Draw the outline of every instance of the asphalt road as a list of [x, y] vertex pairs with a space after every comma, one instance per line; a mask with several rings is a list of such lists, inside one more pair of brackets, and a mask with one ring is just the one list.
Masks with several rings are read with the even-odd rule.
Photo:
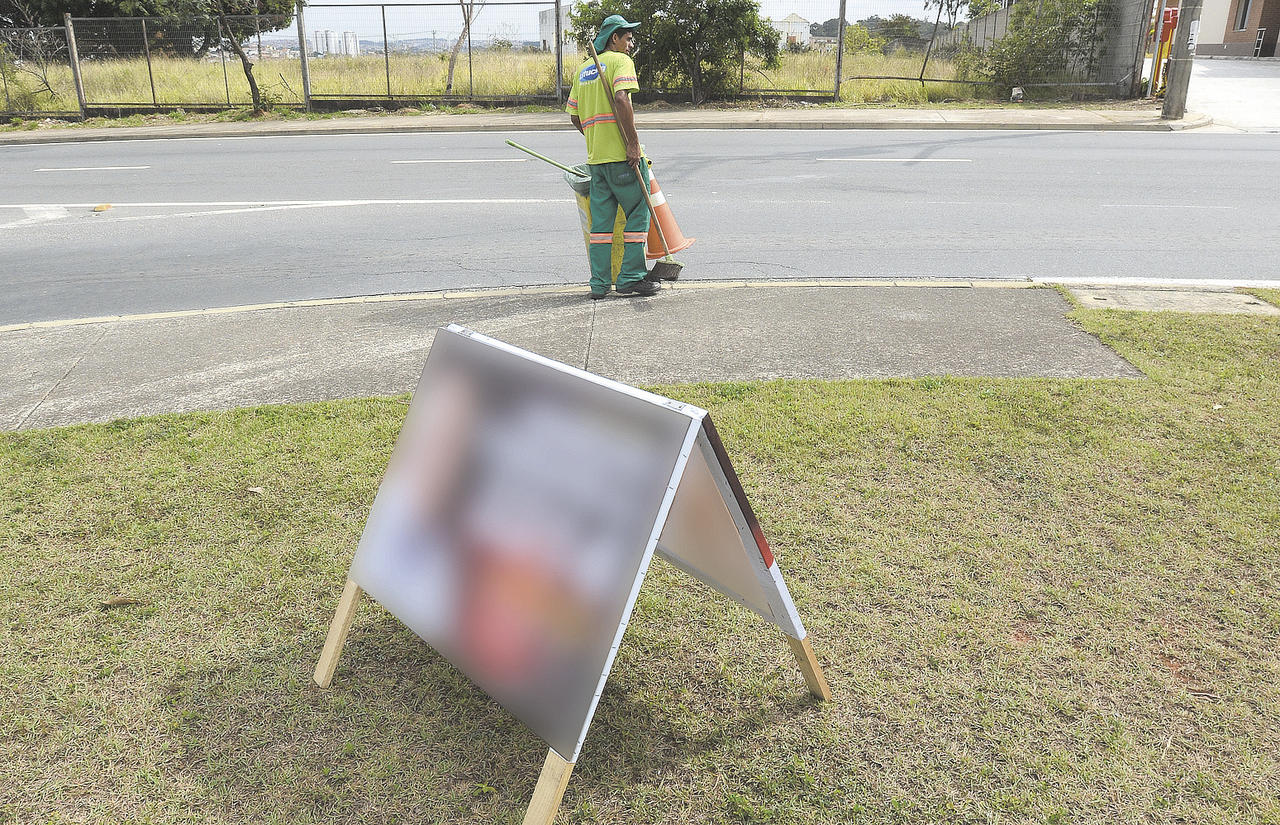
[[[586, 281], [586, 258], [575, 206], [559, 172], [503, 145], [508, 136], [570, 163], [584, 155], [576, 132], [519, 135], [495, 133], [330, 136], [148, 141], [0, 147], [0, 323], [404, 291]], [[1280, 137], [1265, 134], [714, 130], [642, 132], [678, 222], [699, 243], [681, 255], [687, 278], [834, 277], [1107, 277], [1232, 278], [1271, 276], [1280, 239]]]

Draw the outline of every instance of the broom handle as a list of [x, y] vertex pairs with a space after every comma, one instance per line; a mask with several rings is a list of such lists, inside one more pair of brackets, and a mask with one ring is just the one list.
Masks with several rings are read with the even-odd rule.
[[573, 168], [556, 161], [533, 150], [508, 139], [505, 142], [509, 145], [565, 171], [573, 174], [579, 177], [589, 178], [589, 175], [585, 175]]
[[[640, 188], [650, 215], [657, 229], [665, 257], [670, 257], [670, 252], [661, 223], [657, 218], [653, 206], [648, 187], [641, 174], [637, 165], [635, 170]], [[616, 126], [622, 135], [621, 124], [617, 122], [617, 118], [613, 103], [612, 90], [608, 83], [593, 42], [588, 42], [588, 47], [594, 63], [600, 83], [604, 85], [607, 104]], [[644, 163], [646, 158], [642, 157], [640, 162]]]

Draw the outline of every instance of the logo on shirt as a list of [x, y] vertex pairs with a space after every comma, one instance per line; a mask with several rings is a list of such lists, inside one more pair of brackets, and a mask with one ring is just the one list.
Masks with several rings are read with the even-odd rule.
[[584, 83], [597, 79], [598, 75], [597, 67], [593, 64], [588, 66], [583, 69], [579, 76], [579, 82]]

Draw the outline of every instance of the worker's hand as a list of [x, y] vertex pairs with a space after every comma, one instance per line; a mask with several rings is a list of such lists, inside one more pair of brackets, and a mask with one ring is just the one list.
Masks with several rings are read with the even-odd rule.
[[638, 170], [639, 164], [643, 156], [639, 143], [628, 143], [626, 149], [627, 163], [634, 169]]

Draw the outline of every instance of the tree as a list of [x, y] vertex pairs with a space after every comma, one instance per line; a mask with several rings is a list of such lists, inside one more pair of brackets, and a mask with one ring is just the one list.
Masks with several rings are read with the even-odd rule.
[[968, 9], [968, 15], [970, 20], [975, 20], [1000, 10], [1003, 7], [1000, 0], [969, 0]]
[[925, 0], [924, 7], [926, 11], [937, 8], [941, 10], [941, 20], [945, 22], [948, 30], [954, 28], [959, 17], [967, 8], [970, 0]]
[[855, 24], [845, 27], [844, 46], [845, 53], [849, 55], [882, 53], [887, 45], [887, 39], [872, 34], [864, 25]]
[[469, 38], [471, 26], [475, 17], [479, 12], [478, 6], [482, 9], [484, 4], [473, 0], [459, 0], [463, 21], [463, 28], [452, 49], [449, 61], [445, 90], [445, 94], [451, 94], [453, 90], [453, 84], [458, 56], [463, 42]]
[[829, 19], [821, 23], [813, 23], [810, 27], [810, 32], [812, 36], [827, 37], [838, 37], [839, 31], [840, 17]]
[[689, 85], [695, 105], [730, 92], [741, 57], [746, 53], [760, 58], [768, 68], [776, 68], [779, 61], [779, 33], [759, 17], [759, 7], [755, 0], [589, 0], [569, 13], [571, 32], [584, 49], [608, 14], [621, 14], [629, 20], [643, 21], [644, 25], [635, 31], [639, 49], [635, 57], [640, 85], [650, 87]]

